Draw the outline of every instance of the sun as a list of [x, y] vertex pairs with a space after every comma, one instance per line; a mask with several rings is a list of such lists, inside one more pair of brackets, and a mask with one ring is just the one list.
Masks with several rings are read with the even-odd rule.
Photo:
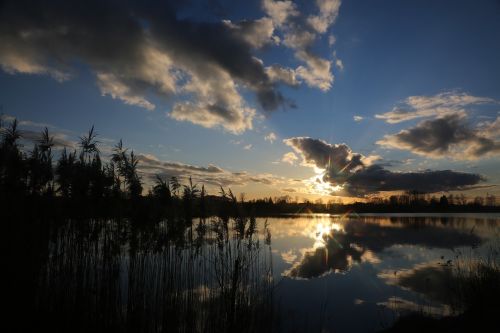
[[313, 194], [325, 196], [329, 196], [336, 192], [343, 190], [343, 185], [332, 185], [331, 183], [323, 181], [323, 178], [325, 171], [324, 169], [315, 168], [316, 175], [306, 180], [306, 182], [310, 189]]

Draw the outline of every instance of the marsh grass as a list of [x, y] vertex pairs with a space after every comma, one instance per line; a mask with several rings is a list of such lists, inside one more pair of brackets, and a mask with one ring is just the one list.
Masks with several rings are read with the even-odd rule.
[[259, 232], [254, 218], [244, 216], [232, 194], [225, 197], [235, 213], [206, 219], [197, 219], [197, 225], [183, 221], [183, 225], [192, 225], [179, 237], [178, 231], [171, 232], [170, 226], [179, 225], [180, 221], [165, 220], [153, 226], [139, 227], [127, 220], [112, 219], [69, 220], [52, 229], [45, 262], [40, 270], [36, 295], [36, 327], [49, 328], [53, 331], [160, 332], [263, 332], [272, 330], [273, 312], [272, 290], [273, 284], [270, 257], [270, 235], [266, 226]]
[[452, 299], [451, 303], [457, 312], [471, 313], [475, 315], [500, 314], [500, 244], [498, 243], [489, 245], [486, 255], [482, 256], [464, 255], [460, 252], [453, 264], [453, 278], [451, 282]]
[[[423, 301], [412, 313], [400, 316], [393, 327], [386, 330], [388, 332], [477, 332], [488, 331], [492, 328], [497, 326], [497, 318], [500, 313], [500, 245], [497, 241], [489, 244], [481, 256], [474, 248], [467, 252], [458, 249], [454, 259], [447, 260], [438, 267], [431, 267], [434, 281], [439, 287], [430, 288], [426, 296], [449, 307], [451, 312], [447, 315], [426, 310], [426, 306]], [[413, 289], [418, 292], [426, 294], [420, 286], [426, 285], [429, 274], [416, 270], [411, 279], [418, 282], [416, 286], [413, 282]], [[403, 285], [411, 280], [407, 276], [399, 280]], [[398, 312], [398, 306], [392, 307]]]

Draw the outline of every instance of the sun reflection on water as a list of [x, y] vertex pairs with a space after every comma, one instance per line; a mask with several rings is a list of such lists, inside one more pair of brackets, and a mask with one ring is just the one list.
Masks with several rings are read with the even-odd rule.
[[315, 242], [312, 249], [316, 249], [325, 246], [325, 240], [329, 237], [333, 237], [335, 232], [343, 231], [343, 227], [340, 223], [332, 222], [328, 223], [322, 222], [318, 222], [315, 227], [315, 230], [309, 236], [314, 239]]

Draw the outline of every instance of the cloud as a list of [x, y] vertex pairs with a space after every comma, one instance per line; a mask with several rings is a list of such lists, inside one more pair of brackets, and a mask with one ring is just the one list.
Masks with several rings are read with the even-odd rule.
[[390, 171], [379, 165], [372, 165], [348, 176], [345, 183], [338, 185], [345, 185], [346, 192], [357, 195], [363, 195], [385, 191], [402, 191], [415, 190], [421, 192], [430, 193], [457, 190], [466, 190], [475, 185], [485, 180], [481, 175], [447, 170], [432, 171], [432, 170], [409, 172], [396, 172]]
[[363, 116], [355, 115], [354, 117], [353, 115], [353, 120], [357, 122], [360, 122], [365, 119], [364, 118]]
[[336, 43], [336, 37], [333, 35], [329, 35], [328, 38], [328, 43], [331, 47], [332, 46]]
[[284, 67], [280, 65], [275, 64], [266, 68], [266, 72], [272, 82], [281, 82], [290, 86], [296, 86], [300, 83], [297, 78], [297, 74], [295, 70], [287, 67]]
[[493, 99], [485, 97], [477, 97], [464, 93], [460, 93], [451, 91], [438, 94], [434, 96], [411, 96], [404, 100], [401, 104], [394, 107], [391, 111], [381, 114], [374, 115], [376, 118], [384, 120], [389, 123], [398, 123], [414, 119], [425, 117], [435, 117], [456, 114], [464, 114], [467, 108], [474, 105], [489, 104], [499, 104]]
[[[265, 111], [272, 111], [291, 103], [275, 88], [278, 81], [295, 87], [302, 81], [311, 86], [327, 91], [332, 86], [331, 62], [316, 55], [312, 50], [313, 43], [335, 21], [340, 1], [318, 1], [315, 15], [307, 15], [292, 1], [262, 1], [263, 17], [238, 21], [216, 20], [201, 21], [197, 18], [178, 14], [185, 12], [189, 3], [170, 0], [145, 2], [133, 0], [124, 5], [116, 0], [65, 1], [57, 0], [42, 3], [32, 0], [16, 1], [3, 1], [0, 16], [0, 68], [9, 73], [49, 75], [60, 81], [69, 80], [77, 74], [77, 65], [84, 65], [94, 73], [101, 93], [128, 104], [151, 110], [156, 109], [158, 101], [173, 100], [173, 106], [169, 116], [180, 121], [187, 121], [209, 128], [218, 127], [236, 134], [251, 129], [257, 108], [248, 105], [242, 94], [247, 91], [253, 92], [260, 108]], [[301, 66], [290, 68], [277, 64], [268, 66], [254, 56], [257, 51], [266, 47], [282, 45], [293, 49]]]
[[226, 172], [221, 168], [214, 165], [210, 165], [206, 167], [195, 166], [181, 163], [177, 162], [168, 162], [160, 161], [156, 156], [149, 154], [141, 154], [137, 156], [140, 163], [140, 168], [143, 170], [155, 169], [159, 169], [180, 170], [184, 172], [197, 172], [215, 174], [219, 174]]
[[31, 149], [33, 144], [37, 144], [42, 137], [42, 129], [47, 128], [49, 132], [50, 137], [52, 137], [53, 149], [58, 149], [67, 148], [74, 149], [78, 147], [78, 142], [70, 139], [67, 133], [69, 131], [62, 130], [50, 124], [37, 122], [30, 120], [21, 120], [11, 115], [0, 114], [0, 121], [3, 124], [3, 128], [0, 128], [0, 134], [5, 127], [16, 119], [18, 120], [18, 126], [22, 127], [19, 131], [21, 136], [20, 140], [23, 144], [23, 150], [27, 150]]
[[293, 152], [289, 152], [285, 154], [284, 154], [281, 160], [286, 163], [293, 165], [298, 159], [298, 157]]
[[255, 20], [248, 20], [242, 21], [238, 23], [234, 23], [229, 20], [223, 20], [223, 22], [229, 27], [234, 30], [234, 33], [244, 40], [253, 47], [258, 49], [274, 41], [272, 38], [273, 36], [274, 28], [273, 19], [266, 17]]
[[134, 105], [144, 108], [148, 110], [155, 110], [155, 105], [150, 102], [140, 94], [136, 93], [132, 88], [113, 74], [107, 73], [97, 73], [97, 82], [103, 96], [108, 95], [115, 99], [121, 99], [125, 104]]
[[480, 157], [500, 154], [500, 131], [498, 131], [500, 122], [500, 117], [492, 122], [484, 122], [477, 127], [473, 127], [467, 123], [465, 114], [448, 114], [439, 118], [423, 121], [413, 127], [403, 130], [398, 133], [391, 135], [387, 135], [376, 143], [384, 147], [406, 150], [419, 155], [434, 158], [452, 157], [458, 159], [476, 159]]
[[[58, 149], [66, 148], [75, 149], [78, 147], [78, 142], [75, 141], [68, 138], [67, 134], [56, 131], [48, 131], [53, 140], [53, 148]], [[40, 131], [36, 131], [24, 129], [20, 131], [21, 135], [21, 140], [29, 142], [31, 144], [37, 143], [41, 139], [41, 135], [42, 135]], [[28, 148], [31, 149], [31, 147]]]
[[289, 179], [265, 173], [263, 174], [253, 174], [245, 172], [232, 172], [215, 165], [201, 166], [191, 165], [178, 162], [162, 161], [150, 154], [138, 154], [139, 163], [138, 169], [146, 183], [152, 183], [158, 174], [162, 177], [177, 177], [181, 180], [185, 180], [189, 177], [192, 177], [193, 181], [206, 185], [209, 188], [215, 189], [220, 186], [226, 187], [229, 186], [243, 186], [251, 183], [255, 183], [273, 186], [285, 186], [292, 182]]
[[284, 140], [284, 143], [292, 147], [294, 151], [302, 156], [304, 164], [317, 168], [322, 174], [313, 180], [320, 183], [320, 188], [325, 188], [330, 191], [337, 190], [341, 194], [353, 196], [362, 196], [385, 191], [400, 191], [415, 190], [428, 193], [456, 190], [466, 190], [485, 180], [481, 175], [448, 170], [404, 172], [396, 172], [385, 169], [382, 165], [374, 164], [380, 156], [366, 156], [354, 152], [345, 144], [330, 144], [324, 141], [307, 137], [297, 137]]
[[[190, 177], [197, 183], [205, 185], [207, 189], [218, 190], [220, 186], [226, 187], [231, 186], [244, 186], [250, 184], [261, 184], [278, 188], [294, 186], [297, 182], [296, 180], [267, 173], [232, 172], [214, 164], [209, 164], [205, 166], [193, 165], [180, 162], [160, 160], [157, 156], [147, 153], [135, 152], [138, 159], [138, 171], [144, 184], [145, 188], [151, 187], [157, 175], [164, 178], [176, 177], [182, 181], [186, 181]], [[33, 144], [37, 143], [41, 138], [42, 132], [28, 128], [31, 127], [47, 127], [45, 125], [28, 120], [19, 121], [21, 137], [20, 141], [22, 150], [27, 153], [33, 148]], [[66, 148], [73, 150], [79, 148], [79, 140], [70, 137], [67, 130], [57, 128], [48, 130], [53, 140], [53, 150], [59, 150]], [[105, 137], [98, 136], [98, 147], [101, 154], [101, 158], [105, 161], [109, 161], [116, 141]], [[16, 118], [9, 115], [0, 115], [1, 122], [10, 122]], [[3, 128], [0, 128], [0, 135], [2, 134]]]
[[283, 35], [282, 40], [283, 44], [294, 51], [295, 58], [303, 63], [294, 70], [280, 73], [280, 76], [276, 75], [273, 77], [280, 78], [287, 78], [286, 83], [294, 82], [290, 77], [303, 79], [307, 85], [325, 91], [329, 90], [332, 86], [334, 77], [331, 71], [332, 64], [331, 60], [325, 59], [313, 53], [312, 46], [319, 37], [327, 32], [329, 28], [334, 22], [338, 14], [341, 2], [338, 0], [320, 0], [316, 1], [316, 5], [317, 13], [312, 15], [303, 15], [292, 1], [283, 1], [263, 0], [263, 9]]
[[11, 115], [5, 114], [0, 114], [0, 120], [4, 125], [5, 127], [5, 123], [10, 123], [16, 119], [18, 120], [18, 125], [22, 126], [40, 128], [49, 128], [47, 129], [56, 128], [52, 124], [44, 123], [37, 122], [29, 120], [21, 120]]
[[310, 138], [311, 137], [296, 137], [287, 139], [282, 142], [291, 147], [302, 156], [304, 163], [310, 166], [315, 166], [321, 169], [337, 170], [339, 172], [355, 170], [359, 167], [364, 166], [363, 161], [366, 157], [360, 154], [354, 153], [352, 151], [346, 144], [330, 144], [322, 140]]
[[299, 15], [299, 11], [298, 11], [296, 6], [293, 2], [289, 0], [281, 1], [267, 0], [263, 0], [262, 4], [263, 8], [267, 14], [272, 20], [277, 27], [281, 27], [290, 17], [295, 17]]
[[246, 150], [251, 150], [253, 146], [252, 144], [248, 144], [244, 146], [243, 149]]
[[250, 108], [245, 108], [242, 110], [232, 107], [225, 107], [220, 105], [214, 104], [199, 103], [195, 104], [191, 102], [183, 102], [175, 105], [171, 113], [166, 114], [170, 117], [179, 121], [187, 121], [207, 128], [211, 128], [221, 126], [227, 130], [235, 134], [241, 133], [248, 129], [253, 129], [252, 121], [255, 114], [255, 110]]
[[336, 67], [342, 71], [344, 69], [344, 65], [341, 59], [336, 59], [335, 62]]
[[331, 72], [331, 61], [326, 59], [321, 58], [305, 50], [301, 50], [296, 53], [297, 57], [306, 63], [306, 66], [299, 66], [296, 70], [296, 74], [303, 79], [310, 87], [314, 87], [318, 88], [323, 91], [328, 91], [331, 87], [333, 83], [334, 78]]
[[264, 137], [265, 142], [266, 141], [270, 141], [268, 142], [273, 143], [277, 138], [276, 134], [274, 132], [270, 132], [269, 134]]
[[319, 33], [325, 33], [329, 27], [334, 22], [338, 15], [341, 3], [341, 0], [317, 0], [316, 3], [319, 9], [319, 15], [312, 15], [308, 17], [307, 22]]

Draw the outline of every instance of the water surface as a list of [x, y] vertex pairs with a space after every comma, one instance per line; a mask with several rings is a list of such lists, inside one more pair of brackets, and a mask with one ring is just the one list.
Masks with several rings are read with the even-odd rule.
[[410, 311], [422, 311], [436, 316], [447, 315], [451, 313], [443, 287], [443, 269], [451, 267], [459, 260], [473, 260], [480, 257], [486, 258], [494, 247], [498, 247], [500, 214], [435, 214], [431, 216], [424, 214], [365, 214], [347, 216], [309, 215], [267, 219], [273, 236], [272, 245], [274, 275], [277, 282], [274, 299], [278, 305], [285, 331], [373, 332], [390, 326], [398, 316]]

